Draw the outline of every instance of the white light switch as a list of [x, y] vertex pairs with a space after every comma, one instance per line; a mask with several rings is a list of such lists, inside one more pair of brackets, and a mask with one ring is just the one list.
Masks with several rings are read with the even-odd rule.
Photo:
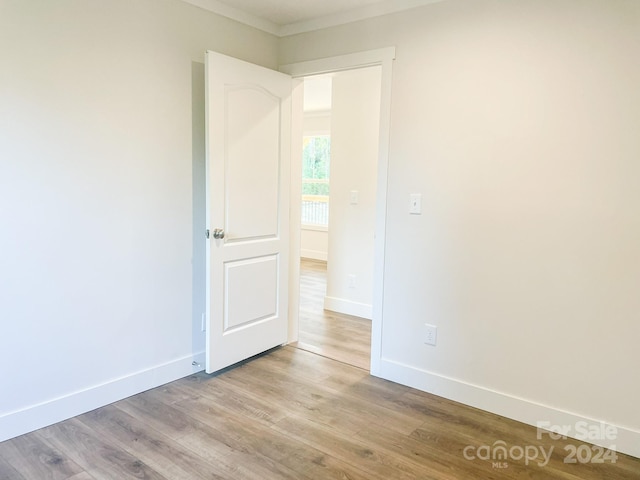
[[420, 194], [412, 194], [410, 196], [409, 214], [419, 215], [422, 213], [421, 204], [422, 195]]
[[359, 193], [357, 190], [354, 190], [350, 191], [350, 204], [354, 205], [358, 204], [359, 198]]

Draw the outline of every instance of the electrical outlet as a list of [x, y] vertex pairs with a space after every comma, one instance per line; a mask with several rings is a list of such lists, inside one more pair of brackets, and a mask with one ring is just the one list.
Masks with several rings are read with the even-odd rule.
[[352, 274], [350, 274], [347, 276], [348, 280], [348, 288], [356, 288], [356, 275]]
[[206, 318], [205, 313], [202, 313], [201, 318], [201, 331], [204, 332], [206, 331]]
[[425, 324], [425, 332], [424, 343], [430, 345], [435, 346], [437, 341], [437, 326], [432, 325], [428, 324]]

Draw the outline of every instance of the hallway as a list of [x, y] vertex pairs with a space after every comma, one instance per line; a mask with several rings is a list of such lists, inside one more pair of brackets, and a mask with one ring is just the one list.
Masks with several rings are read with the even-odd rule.
[[293, 346], [314, 353], [351, 365], [368, 370], [370, 366], [371, 321], [369, 320], [324, 310], [323, 306], [326, 289], [326, 280], [327, 266], [326, 262], [305, 259], [301, 259], [300, 286], [300, 306], [299, 341]]

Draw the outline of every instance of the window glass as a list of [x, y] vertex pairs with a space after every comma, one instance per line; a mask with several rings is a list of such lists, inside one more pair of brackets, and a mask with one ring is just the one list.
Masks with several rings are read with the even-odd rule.
[[325, 135], [303, 137], [302, 180], [302, 225], [328, 226], [329, 198], [330, 154], [330, 137]]

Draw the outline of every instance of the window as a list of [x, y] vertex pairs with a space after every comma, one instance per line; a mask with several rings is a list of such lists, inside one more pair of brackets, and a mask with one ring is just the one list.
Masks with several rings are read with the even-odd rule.
[[303, 142], [302, 175], [302, 225], [328, 227], [329, 203], [330, 146], [330, 137], [327, 135], [305, 136]]

